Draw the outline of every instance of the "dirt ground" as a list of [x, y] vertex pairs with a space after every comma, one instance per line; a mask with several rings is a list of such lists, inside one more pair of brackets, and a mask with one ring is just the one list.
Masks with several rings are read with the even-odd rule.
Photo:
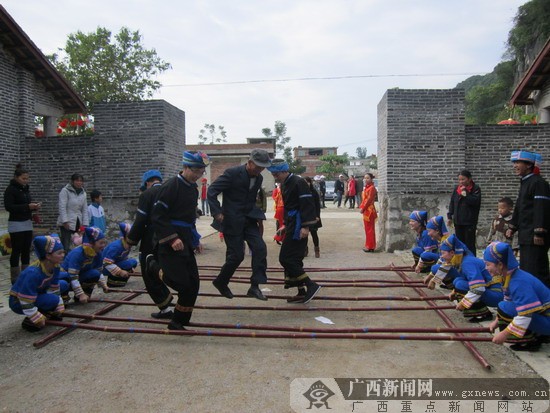
[[[190, 337], [116, 333], [76, 330], [37, 350], [32, 343], [56, 329], [50, 326], [38, 333], [31, 334], [20, 329], [21, 317], [3, 308], [0, 320], [0, 412], [72, 412], [77, 411], [110, 412], [128, 411], [139, 412], [290, 412], [290, 384], [294, 378], [372, 377], [433, 378], [522, 378], [541, 377], [507, 348], [489, 343], [475, 343], [476, 347], [491, 366], [491, 370], [484, 369], [459, 342], [388, 340], [353, 340], [233, 338], [196, 336]], [[314, 319], [319, 316], [327, 317], [335, 323], [333, 327], [446, 326], [433, 311], [338, 312], [329, 310], [300, 312], [232, 310], [195, 310], [192, 321], [210, 323], [240, 323], [331, 328]], [[331, 203], [322, 216], [324, 226], [320, 230], [321, 258], [307, 257], [305, 267], [338, 268], [402, 265], [410, 263], [409, 254], [364, 253], [362, 221], [358, 210], [336, 209]], [[226, 249], [209, 226], [210, 219], [204, 216], [198, 225], [207, 248], [198, 259], [199, 265], [222, 265]], [[417, 295], [411, 288], [326, 288], [320, 292], [320, 296]], [[289, 306], [286, 301], [273, 299], [263, 302], [250, 298], [201, 297], [197, 304], [273, 306]], [[315, 280], [362, 278], [400, 279], [395, 273], [375, 271], [349, 272], [311, 273]], [[423, 305], [398, 301], [357, 302], [313, 300], [308, 307], [346, 307]], [[271, 239], [274, 222], [270, 218], [265, 225], [269, 268], [278, 268], [278, 246]], [[116, 316], [148, 317], [155, 307], [124, 305], [109, 314]], [[101, 303], [71, 306], [69, 311], [90, 313], [102, 307]], [[295, 291], [284, 291], [281, 285], [268, 285], [265, 294], [290, 295]], [[458, 326], [472, 326], [453, 310], [445, 310]], [[143, 289], [141, 278], [133, 277], [126, 288]], [[247, 285], [231, 283], [233, 293], [246, 294]], [[209, 280], [202, 280], [201, 292], [216, 292]], [[149, 296], [141, 295], [136, 301], [150, 302]], [[547, 347], [541, 361], [549, 363]], [[250, 266], [248, 255], [242, 266]], [[97, 320], [95, 324], [115, 324]], [[117, 293], [108, 297], [120, 297], [125, 294]], [[273, 278], [281, 278], [280, 273], [273, 273]], [[441, 290], [429, 294], [442, 295]], [[203, 270], [202, 275], [214, 273]]]

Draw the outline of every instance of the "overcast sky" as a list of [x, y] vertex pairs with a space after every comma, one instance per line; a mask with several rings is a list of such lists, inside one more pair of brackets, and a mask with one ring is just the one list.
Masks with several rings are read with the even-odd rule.
[[[357, 146], [366, 146], [369, 153], [376, 153], [377, 105], [388, 88], [451, 88], [471, 75], [488, 73], [501, 61], [507, 36], [518, 8], [527, 0], [197, 0], [119, 0], [83, 2], [60, 0], [3, 0], [2, 5], [43, 52], [49, 54], [64, 46], [68, 35], [77, 31], [93, 32], [99, 25], [117, 33], [122, 26], [141, 31], [145, 48], [154, 48], [161, 58], [171, 63], [173, 68], [159, 78], [163, 86], [154, 99], [163, 99], [186, 112], [187, 143], [195, 145], [200, 130], [206, 122], [225, 126], [229, 143], [244, 143], [247, 137], [259, 137], [264, 126], [272, 128], [276, 119], [286, 123], [292, 146], [337, 146], [339, 155], [345, 152], [355, 156]], [[295, 80], [304, 78], [337, 78], [341, 79]]]

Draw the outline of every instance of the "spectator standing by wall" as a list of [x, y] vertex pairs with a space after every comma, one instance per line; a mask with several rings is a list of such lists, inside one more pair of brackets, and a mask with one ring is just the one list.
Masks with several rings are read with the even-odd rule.
[[458, 184], [454, 189], [452, 193], [447, 216], [449, 227], [454, 224], [456, 236], [467, 246], [474, 256], [476, 255], [476, 236], [477, 226], [481, 203], [481, 188], [473, 181], [471, 172], [465, 169], [458, 174]]
[[66, 253], [70, 252], [71, 240], [71, 235], [75, 232], [79, 230], [80, 226], [88, 226], [89, 222], [86, 193], [83, 187], [84, 179], [81, 174], [76, 173], [71, 176], [70, 181], [59, 193], [59, 205], [58, 203], [59, 213], [57, 224], [60, 229], [60, 238]]
[[89, 225], [101, 229], [106, 234], [106, 219], [104, 209], [101, 204], [102, 202], [102, 193], [98, 190], [94, 189], [90, 194], [92, 202], [88, 207]]
[[10, 258], [10, 279], [13, 286], [21, 271], [28, 267], [30, 260], [30, 251], [33, 235], [33, 229], [32, 214], [40, 209], [42, 203], [33, 202], [30, 192], [28, 183], [30, 178], [29, 173], [20, 163], [16, 167], [13, 178], [6, 189], [4, 195], [4, 203], [5, 209], [9, 212], [8, 223], [8, 232], [10, 236], [12, 251]]

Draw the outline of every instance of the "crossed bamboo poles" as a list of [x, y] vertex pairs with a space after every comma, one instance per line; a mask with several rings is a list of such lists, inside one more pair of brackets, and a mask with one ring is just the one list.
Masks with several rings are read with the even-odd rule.
[[[462, 342], [482, 366], [489, 369], [489, 365], [471, 342], [490, 342], [493, 337], [470, 335], [480, 333], [489, 333], [488, 328], [471, 327], [467, 328], [458, 328], [442, 310], [455, 308], [455, 305], [436, 305], [435, 301], [448, 300], [447, 296], [428, 296], [424, 290], [425, 286], [419, 281], [411, 280], [405, 273], [411, 267], [386, 267], [317, 268], [308, 268], [307, 273], [322, 272], [386, 271], [397, 273], [402, 280], [370, 279], [325, 280], [319, 284], [332, 288], [348, 287], [361, 288], [411, 288], [420, 296], [416, 297], [402, 296], [361, 296], [355, 297], [321, 296], [315, 300], [340, 301], [377, 301], [384, 300], [407, 301], [426, 301], [428, 306], [412, 306], [394, 307], [390, 306], [370, 307], [340, 307], [284, 306], [226, 306], [196, 305], [195, 309], [214, 310], [294, 311], [435, 311], [448, 326], [444, 328], [413, 328], [409, 327], [395, 328], [364, 327], [360, 328], [314, 328], [260, 325], [191, 323], [190, 327], [208, 329], [175, 331], [166, 329], [138, 327], [125, 327], [91, 324], [92, 321], [132, 322], [165, 325], [167, 321], [144, 318], [124, 317], [111, 317], [103, 315], [122, 305], [154, 306], [154, 303], [135, 302], [131, 300], [147, 292], [144, 290], [113, 289], [112, 293], [130, 293], [119, 301], [105, 298], [89, 300], [93, 302], [101, 302], [109, 304], [92, 314], [82, 314], [67, 312], [64, 316], [79, 319], [73, 322], [48, 320], [47, 324], [63, 327], [34, 343], [34, 347], [41, 347], [58, 337], [76, 329], [85, 329], [106, 332], [196, 336], [306, 339], [344, 339], [450, 341]], [[201, 279], [208, 280], [213, 279], [214, 275], [204, 274], [204, 271], [219, 271], [220, 266], [200, 266], [202, 274]], [[249, 283], [249, 278], [235, 275], [231, 282], [242, 283]], [[280, 278], [271, 278], [270, 284], [279, 285], [285, 282]], [[287, 296], [269, 295], [269, 299], [286, 299]], [[282, 268], [268, 268], [268, 272], [282, 272]], [[218, 297], [218, 294], [200, 293], [201, 296]], [[240, 267], [238, 271], [251, 271], [249, 267]], [[242, 331], [213, 331], [212, 328], [226, 330], [240, 330]], [[432, 332], [439, 335], [425, 335]], [[242, 294], [235, 297], [247, 297]], [[241, 330], [255, 330], [250, 332]], [[464, 333], [471, 333], [467, 337]]]

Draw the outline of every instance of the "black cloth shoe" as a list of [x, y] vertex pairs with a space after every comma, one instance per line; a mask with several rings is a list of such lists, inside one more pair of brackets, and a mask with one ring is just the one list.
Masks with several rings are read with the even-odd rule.
[[215, 280], [212, 283], [216, 289], [220, 292], [221, 295], [229, 299], [231, 299], [233, 298], [233, 294], [227, 285], [222, 285], [219, 281]]
[[60, 314], [55, 314], [50, 312], [46, 312], [45, 315], [48, 320], [59, 321], [63, 321], [62, 315]]
[[22, 323], [22, 328], [27, 331], [30, 332], [37, 332], [41, 330], [41, 328], [37, 326], [27, 317], [25, 317]]
[[172, 319], [173, 315], [173, 311], [171, 310], [166, 312], [158, 311], [160, 312], [151, 313], [151, 317], [157, 319]]
[[541, 345], [541, 344], [540, 340], [536, 339], [533, 340], [533, 341], [518, 343], [511, 345], [510, 348], [514, 351], [523, 351], [536, 352], [540, 349]]
[[179, 323], [172, 320], [168, 325], [167, 328], [170, 330], [187, 330], [183, 325]]
[[484, 321], [488, 321], [493, 320], [493, 316], [492, 313], [488, 313], [486, 314], [481, 316], [477, 316], [473, 317], [468, 320], [471, 323], [476, 323]]
[[312, 284], [314, 285], [308, 286], [307, 290], [306, 295], [303, 300], [302, 303], [309, 303], [321, 289], [321, 286], [315, 283]]
[[269, 298], [265, 297], [261, 291], [258, 286], [251, 286], [248, 291], [247, 294], [248, 297], [252, 297], [258, 299], [258, 300], [267, 301], [268, 299]]
[[294, 296], [287, 298], [287, 302], [290, 303], [302, 303], [306, 295], [306, 290], [304, 289], [299, 289], [297, 294]]

